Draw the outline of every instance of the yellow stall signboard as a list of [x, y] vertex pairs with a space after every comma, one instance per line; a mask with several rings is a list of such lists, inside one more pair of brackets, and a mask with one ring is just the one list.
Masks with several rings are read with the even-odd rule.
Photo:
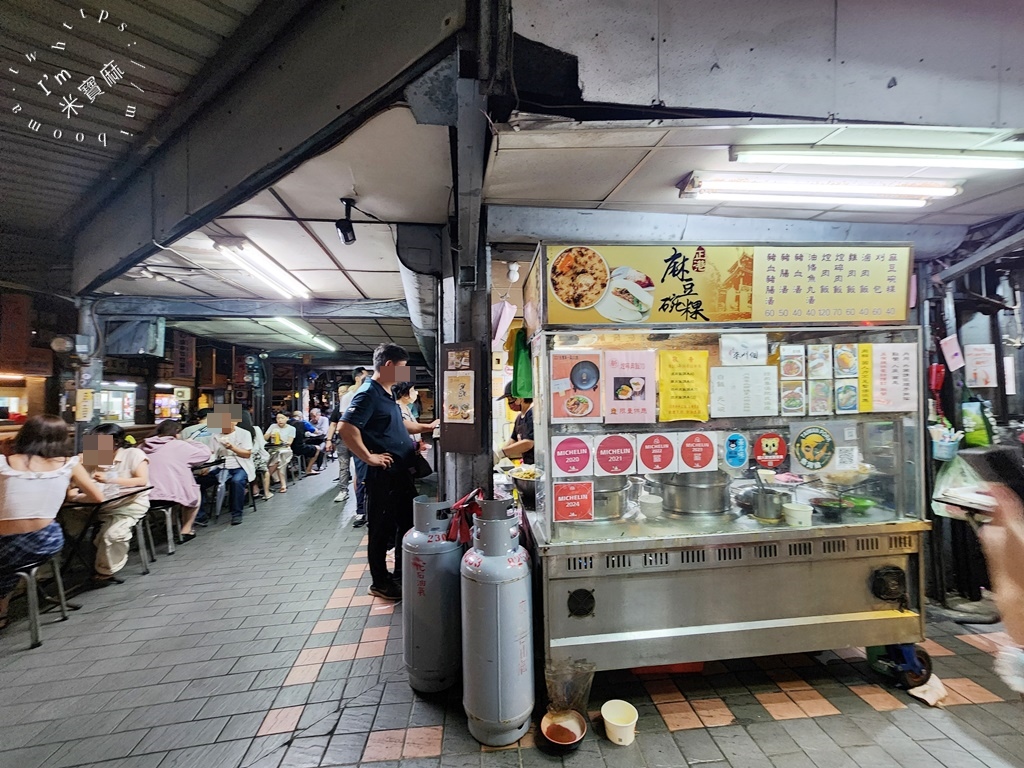
[[909, 280], [912, 261], [910, 246], [800, 245], [793, 246], [668, 244], [664, 245], [547, 245], [543, 278], [546, 294], [546, 322], [550, 325], [602, 325], [695, 323], [890, 322], [906, 320]]

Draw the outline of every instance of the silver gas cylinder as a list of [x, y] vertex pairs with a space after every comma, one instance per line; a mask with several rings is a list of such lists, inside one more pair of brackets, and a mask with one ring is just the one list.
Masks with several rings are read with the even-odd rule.
[[529, 555], [512, 534], [512, 520], [508, 515], [508, 502], [481, 503], [481, 512], [475, 519], [473, 546], [462, 559], [462, 594], [463, 698], [470, 734], [487, 746], [505, 746], [518, 740], [527, 732], [534, 703], [532, 600]]
[[449, 522], [446, 516], [438, 518], [451, 508], [448, 502], [435, 502], [423, 495], [413, 501], [413, 527], [404, 535], [402, 548], [403, 566], [402, 574], [404, 659], [410, 685], [415, 690], [426, 693], [447, 689], [458, 679], [461, 663], [460, 565], [462, 556], [462, 545], [447, 540], [446, 533]]

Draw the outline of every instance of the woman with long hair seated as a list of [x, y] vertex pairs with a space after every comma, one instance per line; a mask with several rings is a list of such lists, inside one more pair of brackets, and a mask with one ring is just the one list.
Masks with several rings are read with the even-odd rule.
[[73, 487], [79, 490], [78, 497], [89, 501], [98, 502], [103, 500], [103, 491], [91, 478], [72, 449], [68, 436], [68, 425], [56, 416], [38, 415], [28, 419], [13, 440], [12, 452], [6, 456], [0, 455], [0, 561], [4, 566], [6, 575], [0, 576], [0, 630], [7, 625], [9, 600], [18, 580], [17, 575], [8, 575], [12, 570], [53, 556], [62, 550], [64, 541], [63, 531], [54, 518]]
[[[134, 446], [123, 428], [117, 424], [105, 423], [94, 427], [86, 437], [83, 461], [87, 466], [95, 466], [92, 479], [104, 484], [107, 497], [123, 494], [133, 488], [146, 488], [149, 484], [149, 462], [146, 454]], [[95, 571], [93, 582], [95, 586], [106, 586], [126, 564], [134, 526], [149, 512], [149, 491], [146, 490], [106, 504], [99, 513], [100, 529], [94, 541], [96, 549]], [[86, 510], [71, 510], [63, 516], [66, 531], [71, 535], [77, 535], [87, 523], [90, 513]]]
[[192, 472], [192, 466], [212, 461], [213, 454], [208, 446], [200, 442], [180, 439], [182, 427], [179, 421], [167, 419], [161, 422], [157, 427], [154, 434], [142, 443], [141, 450], [149, 457], [151, 493], [152, 498], [176, 503], [183, 508], [181, 530], [182, 541], [186, 542], [195, 538], [193, 527], [201, 502], [199, 486]]

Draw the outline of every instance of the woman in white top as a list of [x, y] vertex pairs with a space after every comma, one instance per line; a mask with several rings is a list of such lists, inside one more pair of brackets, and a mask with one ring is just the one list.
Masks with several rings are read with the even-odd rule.
[[296, 435], [295, 428], [288, 424], [288, 417], [286, 413], [282, 412], [276, 415], [276, 423], [271, 425], [265, 432], [266, 446], [268, 453], [268, 470], [264, 482], [265, 498], [269, 498], [270, 478], [276, 473], [280, 483], [279, 493], [285, 493], [287, 489], [287, 467], [292, 458], [291, 444]]
[[[84, 464], [95, 467], [92, 477], [96, 481], [104, 484], [107, 498], [125, 493], [134, 488], [145, 488], [149, 486], [149, 459], [143, 451], [135, 447], [121, 426], [107, 423], [94, 427], [85, 439]], [[126, 564], [134, 527], [149, 511], [149, 493], [148, 489], [121, 500], [106, 504], [99, 512], [100, 529], [94, 541], [96, 550], [94, 586], [106, 586]], [[66, 531], [71, 535], [77, 535], [88, 522], [89, 510], [73, 510], [64, 517]]]
[[[71, 450], [68, 438], [68, 425], [59, 417], [42, 415], [29, 418], [13, 440], [13, 453], [7, 457], [0, 455], [0, 560], [6, 571], [48, 558], [60, 552], [64, 543], [63, 531], [54, 518], [73, 487], [79, 489], [78, 497], [93, 502], [103, 501], [103, 493]], [[8, 623], [8, 607], [12, 591], [19, 581], [16, 575], [0, 575], [0, 630]]]
[[423, 424], [417, 421], [412, 414], [411, 406], [418, 396], [418, 392], [415, 386], [409, 381], [400, 381], [392, 385], [391, 389], [393, 397], [398, 404], [402, 414], [403, 422], [413, 441], [416, 445], [418, 451], [425, 451], [427, 446], [422, 440], [422, 435], [426, 433], [431, 432], [441, 424], [438, 419], [429, 424]]

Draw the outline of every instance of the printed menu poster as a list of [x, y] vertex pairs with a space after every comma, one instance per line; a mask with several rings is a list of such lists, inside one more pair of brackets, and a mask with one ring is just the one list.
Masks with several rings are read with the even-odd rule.
[[718, 432], [690, 432], [676, 435], [679, 460], [677, 471], [683, 473], [689, 472], [712, 471], [718, 469]]
[[553, 484], [553, 517], [555, 522], [593, 521], [594, 517], [594, 503], [593, 482], [575, 482], [571, 483], [557, 482]]
[[966, 344], [963, 349], [966, 365], [967, 385], [971, 387], [990, 388], [997, 386], [996, 352], [994, 344]]
[[636, 440], [638, 467], [639, 471], [648, 473], [675, 472], [677, 467], [676, 444], [668, 434], [656, 434], [637, 435]]
[[595, 438], [594, 459], [594, 474], [601, 476], [633, 474], [636, 464], [636, 449], [633, 435], [608, 435]]
[[444, 385], [444, 423], [471, 424], [475, 423], [474, 402], [475, 371], [445, 371], [443, 379]]
[[855, 246], [849, 247], [759, 246], [754, 249], [752, 285], [759, 287], [753, 294], [752, 319], [772, 322], [803, 321], [893, 321], [906, 319], [912, 258], [909, 248], [888, 246]]
[[779, 369], [774, 366], [745, 366], [743, 367], [716, 367], [711, 369], [711, 416], [715, 418], [727, 417], [766, 416], [774, 416], [779, 414]]
[[551, 354], [551, 410], [553, 423], [600, 423], [602, 419], [601, 386], [601, 353], [596, 351], [568, 353], [555, 352]]
[[655, 400], [656, 372], [656, 359], [653, 351], [609, 351], [604, 352], [604, 363], [605, 423], [654, 423], [656, 415]]
[[686, 420], [699, 421], [707, 421], [709, 417], [708, 409], [709, 393], [708, 375], [709, 353], [705, 350], [658, 350], [658, 382], [659, 408], [658, 420], [662, 422]]
[[592, 437], [581, 435], [577, 436], [557, 437], [552, 439], [552, 475], [557, 476], [571, 476], [590, 475], [593, 459]]
[[872, 412], [896, 412], [916, 410], [918, 403], [918, 346], [913, 343], [872, 344], [871, 370], [872, 374]]

